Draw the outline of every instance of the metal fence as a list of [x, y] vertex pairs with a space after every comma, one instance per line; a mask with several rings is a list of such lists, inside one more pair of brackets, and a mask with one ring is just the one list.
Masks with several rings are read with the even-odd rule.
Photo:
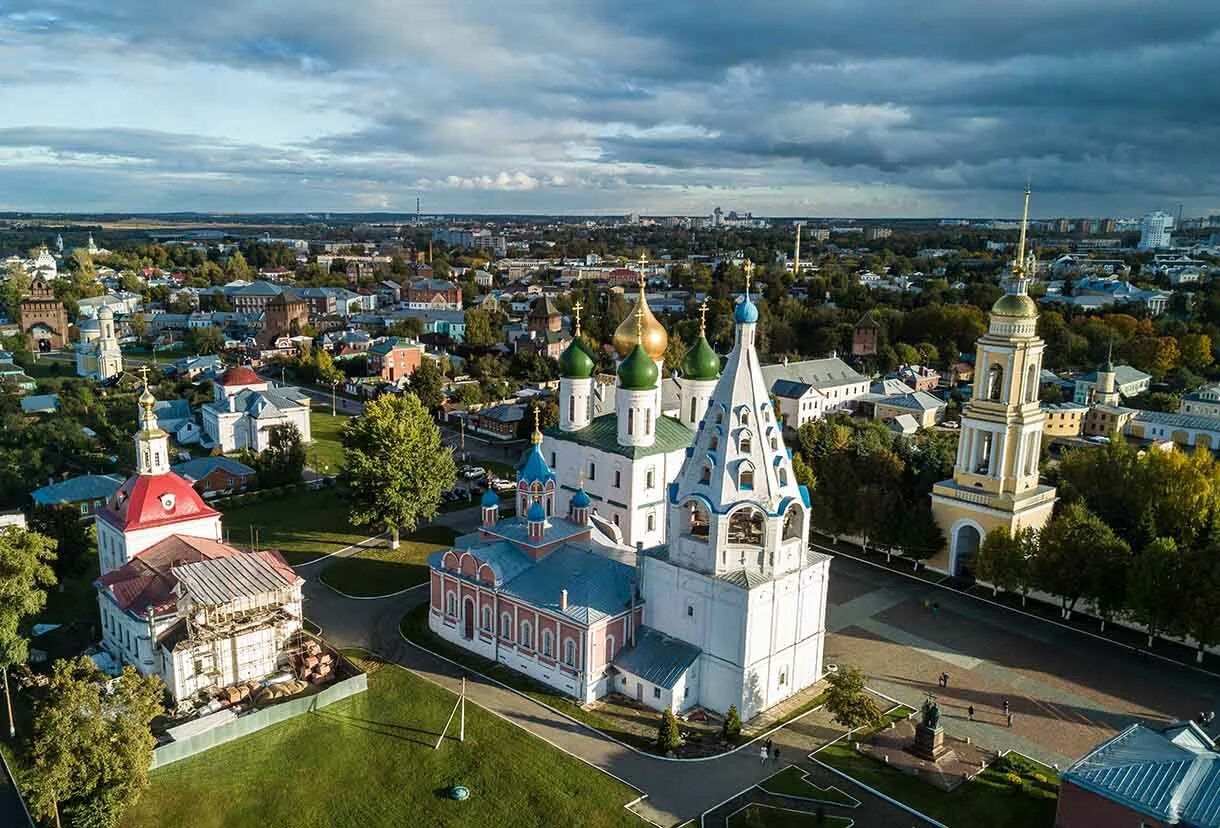
[[176, 762], [225, 743], [302, 714], [318, 710], [348, 697], [367, 690], [367, 676], [362, 672], [354, 676], [337, 682], [316, 693], [279, 702], [272, 706], [242, 714], [237, 719], [179, 741], [171, 742], [154, 748], [151, 768], [155, 769]]

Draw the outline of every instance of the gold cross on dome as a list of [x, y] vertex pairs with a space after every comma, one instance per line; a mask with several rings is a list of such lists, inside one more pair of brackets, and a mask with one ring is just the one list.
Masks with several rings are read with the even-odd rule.
[[639, 283], [639, 287], [643, 290], [646, 282], [645, 271], [648, 259], [647, 253], [646, 251], [641, 253], [639, 260], [639, 271], [638, 275]]
[[700, 306], [700, 332], [702, 336], [706, 333], [706, 328], [707, 300], [705, 298]]
[[745, 281], [746, 294], [749, 294], [751, 280], [754, 269], [754, 264], [751, 259], [747, 258], [744, 263], [743, 266]]
[[149, 370], [147, 364], [143, 364], [139, 370], [145, 387], [147, 387], [148, 383], [148, 376]]
[[573, 307], [574, 315], [574, 323], [575, 335], [579, 338], [581, 328], [580, 313], [583, 308], [583, 304], [578, 300]]

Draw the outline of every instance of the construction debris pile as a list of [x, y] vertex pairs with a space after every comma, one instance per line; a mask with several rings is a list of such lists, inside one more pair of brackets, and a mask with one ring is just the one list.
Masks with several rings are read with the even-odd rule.
[[315, 686], [319, 686], [334, 680], [335, 666], [335, 657], [329, 652], [324, 651], [322, 645], [315, 639], [302, 637], [301, 646], [295, 650], [291, 658], [291, 664], [294, 674], [299, 680], [306, 681]]

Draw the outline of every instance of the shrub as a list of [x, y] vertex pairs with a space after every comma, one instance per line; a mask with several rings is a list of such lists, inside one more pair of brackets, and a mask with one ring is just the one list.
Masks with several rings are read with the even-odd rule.
[[1019, 773], [1012, 772], [1008, 772], [1005, 776], [1005, 780], [1015, 787], [1020, 787], [1024, 784], [1022, 778]]
[[677, 720], [672, 710], [666, 709], [663, 713], [659, 724], [657, 740], [657, 746], [661, 751], [666, 752], [675, 750], [681, 746], [681, 737]]
[[731, 705], [726, 715], [722, 728], [722, 736], [729, 741], [734, 741], [740, 737], [742, 725], [738, 711], [735, 705]]

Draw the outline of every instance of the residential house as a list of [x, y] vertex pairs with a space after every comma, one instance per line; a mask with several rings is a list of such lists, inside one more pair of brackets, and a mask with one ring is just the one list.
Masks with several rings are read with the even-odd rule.
[[309, 398], [300, 389], [289, 387], [274, 387], [248, 367], [238, 366], [229, 369], [214, 382], [214, 400], [201, 408], [204, 437], [202, 442], [206, 447], [217, 446], [226, 453], [246, 448], [259, 453], [268, 447], [272, 427], [288, 424], [295, 425], [303, 442], [311, 442]]
[[415, 280], [406, 284], [406, 299], [409, 310], [438, 310], [461, 311], [463, 307], [461, 287], [455, 283], [447, 280], [427, 278]]
[[1179, 406], [1179, 413], [1200, 415], [1212, 417], [1220, 417], [1220, 383], [1211, 383], [1184, 395]]
[[903, 382], [913, 390], [919, 392], [926, 392], [935, 390], [940, 382], [940, 374], [935, 370], [924, 365], [901, 365], [893, 376]]
[[424, 348], [418, 342], [400, 337], [387, 337], [372, 344], [368, 349], [368, 376], [376, 376], [390, 383], [398, 384], [408, 379], [421, 364]]
[[[1121, 398], [1132, 398], [1150, 389], [1152, 376], [1128, 365], [1116, 365], [1114, 368], [1116, 388]], [[1074, 382], [1073, 401], [1080, 404], [1091, 404], [1096, 396], [1098, 372], [1094, 371], [1077, 377]]]
[[1043, 422], [1043, 435], [1048, 438], [1072, 438], [1083, 435], [1085, 417], [1091, 410], [1089, 406], [1071, 402], [1063, 403], [1043, 403], [1042, 408], [1045, 416]]
[[508, 403], [493, 406], [471, 413], [468, 419], [467, 426], [473, 431], [500, 439], [509, 440], [516, 438], [521, 423], [525, 416], [525, 406], [520, 404]]
[[890, 419], [908, 415], [914, 418], [919, 428], [930, 428], [942, 420], [947, 406], [944, 401], [923, 391], [915, 391], [883, 398], [874, 402], [874, 418], [879, 419]]
[[172, 466], [171, 470], [188, 482], [201, 494], [205, 495], [245, 490], [256, 482], [257, 474], [254, 469], [229, 457], [219, 456], [209, 456], [189, 460]]
[[811, 394], [792, 385], [782, 385], [783, 395], [779, 396], [780, 412], [785, 429], [798, 430], [804, 423], [836, 411], [851, 410], [855, 401], [869, 392], [869, 380], [837, 357], [833, 357], [762, 366], [762, 374], [769, 390], [775, 392], [777, 383], [781, 381], [806, 386], [815, 393]]
[[52, 482], [31, 492], [31, 497], [37, 506], [67, 505], [78, 509], [82, 517], [89, 517], [109, 499], [123, 483], [123, 479], [113, 475], [102, 475], [86, 474], [56, 482]]

